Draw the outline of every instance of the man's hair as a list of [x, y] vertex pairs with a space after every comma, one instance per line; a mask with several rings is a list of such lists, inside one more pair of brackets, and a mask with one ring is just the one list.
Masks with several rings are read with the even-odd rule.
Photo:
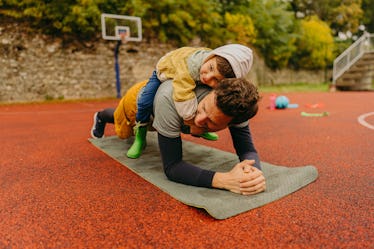
[[227, 78], [220, 81], [218, 85], [214, 90], [216, 97], [216, 104], [219, 109], [226, 115], [233, 118], [230, 124], [237, 124], [241, 123], [250, 119], [256, 115], [258, 110], [258, 102], [260, 98], [257, 87], [251, 82], [243, 78]]
[[216, 55], [215, 58], [216, 56], [217, 69], [221, 75], [225, 78], [235, 78], [235, 74], [228, 60], [220, 56]]

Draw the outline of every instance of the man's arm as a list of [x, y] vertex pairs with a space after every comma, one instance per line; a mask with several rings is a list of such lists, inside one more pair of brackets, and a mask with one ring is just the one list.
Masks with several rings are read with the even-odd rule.
[[158, 140], [165, 173], [169, 180], [189, 185], [201, 187], [225, 189], [235, 193], [246, 195], [252, 195], [264, 191], [266, 187], [265, 179], [262, 172], [256, 168], [251, 166], [255, 163], [249, 160], [245, 160], [237, 164], [228, 172], [216, 172], [202, 169], [197, 167], [182, 160], [182, 141], [180, 137], [176, 138], [168, 138], [158, 133]]
[[245, 159], [251, 160], [255, 160], [255, 162], [254, 166], [259, 169], [261, 170], [260, 160], [256, 150], [253, 143], [249, 127], [248, 125], [242, 127], [230, 126], [229, 128], [233, 143], [235, 149], [240, 161], [247, 160]]
[[259, 193], [266, 189], [266, 183], [265, 178], [262, 171], [252, 166], [254, 162], [251, 160], [245, 160], [235, 165], [229, 172], [216, 172], [213, 178], [212, 185], [215, 189], [216, 188], [226, 189], [232, 192], [244, 195], [251, 195]]
[[162, 135], [158, 133], [158, 139], [161, 156], [163, 163], [164, 171], [169, 180], [185, 184], [202, 187], [212, 188], [212, 180], [215, 172], [207, 170], [202, 169], [186, 162], [182, 160], [182, 142], [181, 137], [173, 138], [169, 138]]

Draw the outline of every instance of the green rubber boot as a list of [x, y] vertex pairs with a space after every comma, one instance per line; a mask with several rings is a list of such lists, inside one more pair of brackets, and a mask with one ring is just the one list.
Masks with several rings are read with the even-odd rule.
[[218, 140], [219, 136], [216, 133], [212, 132], [207, 132], [203, 133], [199, 136], [207, 140], [215, 141]]
[[141, 126], [134, 128], [135, 130], [135, 138], [134, 142], [127, 152], [127, 157], [134, 159], [138, 158], [139, 157], [146, 146], [146, 140], [147, 126]]

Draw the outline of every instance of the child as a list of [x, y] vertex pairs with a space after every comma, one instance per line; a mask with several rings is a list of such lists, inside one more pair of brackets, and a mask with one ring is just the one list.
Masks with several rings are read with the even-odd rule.
[[[127, 153], [128, 158], [138, 158], [145, 146], [147, 127], [153, 110], [153, 100], [160, 83], [169, 79], [173, 79], [173, 97], [177, 112], [184, 120], [187, 125], [193, 121], [197, 107], [197, 101], [193, 90], [197, 84], [204, 84], [213, 88], [217, 86], [218, 81], [224, 78], [238, 78], [246, 76], [252, 65], [253, 58], [251, 49], [242, 45], [236, 44], [230, 44], [215, 49], [184, 47], [170, 52], [160, 59], [156, 66], [156, 69], [143, 89], [137, 103], [136, 124], [134, 129], [135, 135], [135, 141]], [[199, 134], [204, 138], [211, 140], [216, 140], [218, 136], [213, 133], [205, 133], [201, 134], [201, 131], [195, 129], [191, 129], [191, 134]], [[93, 137], [100, 137], [104, 134], [98, 131], [92, 131]]]

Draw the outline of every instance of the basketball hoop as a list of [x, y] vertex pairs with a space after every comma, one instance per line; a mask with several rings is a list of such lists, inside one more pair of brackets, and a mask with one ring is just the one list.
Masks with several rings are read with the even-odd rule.
[[122, 43], [126, 43], [129, 41], [141, 42], [142, 38], [142, 29], [141, 20], [139, 17], [131, 16], [120, 15], [110, 14], [103, 13], [101, 16], [102, 36], [104, 40], [111, 40], [118, 41], [114, 51], [115, 59], [116, 85], [117, 94], [117, 98], [121, 98], [121, 88], [119, 68], [118, 57], [119, 52], [119, 48]]
[[119, 15], [103, 13], [101, 15], [101, 19], [102, 35], [103, 39], [108, 40], [121, 40], [121, 34], [125, 31], [127, 34], [126, 41], [131, 41], [140, 42], [142, 39], [142, 27], [141, 18], [133, 16]]

